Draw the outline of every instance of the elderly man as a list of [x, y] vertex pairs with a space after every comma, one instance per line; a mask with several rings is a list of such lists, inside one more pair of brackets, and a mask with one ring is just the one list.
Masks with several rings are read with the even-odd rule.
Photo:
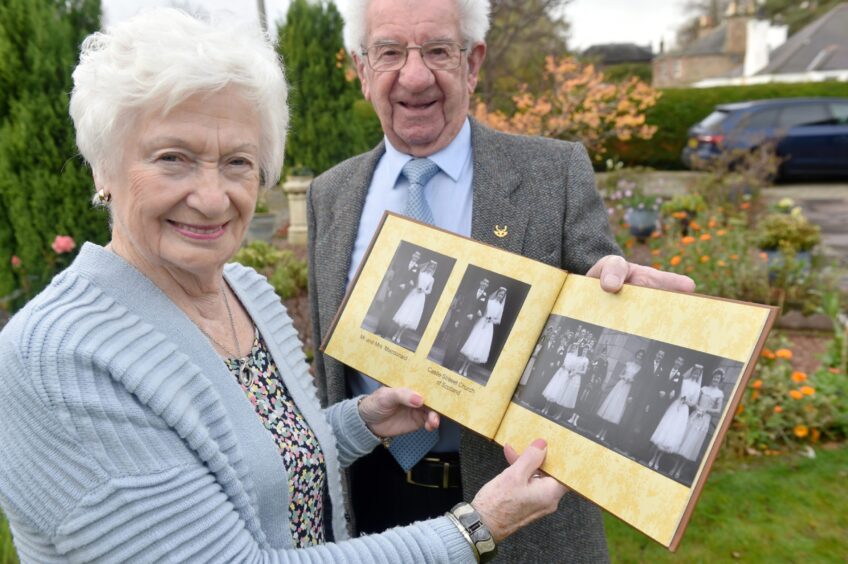
[[[485, 0], [366, 0], [351, 3], [346, 15], [345, 41], [353, 56], [365, 98], [373, 104], [386, 138], [371, 151], [344, 162], [315, 179], [308, 196], [310, 273], [310, 292], [316, 342], [322, 341], [385, 209], [400, 213], [570, 271], [598, 277], [604, 290], [617, 292], [624, 282], [689, 291], [695, 287], [690, 279], [627, 263], [614, 243], [587, 153], [581, 145], [554, 140], [507, 135], [492, 131], [468, 118], [469, 103], [486, 53], [489, 2]], [[472, 496], [486, 480], [506, 466], [498, 446], [471, 433], [462, 433], [444, 422], [437, 438], [416, 436], [407, 441], [396, 439], [390, 450], [379, 449], [352, 468], [350, 485], [354, 524], [360, 532], [370, 532], [444, 512], [459, 499]], [[599, 509], [573, 493], [565, 497], [558, 512], [515, 535], [499, 549], [505, 562], [600, 561], [608, 558]], [[316, 352], [317, 380], [325, 401], [331, 403], [372, 390], [377, 383]]]

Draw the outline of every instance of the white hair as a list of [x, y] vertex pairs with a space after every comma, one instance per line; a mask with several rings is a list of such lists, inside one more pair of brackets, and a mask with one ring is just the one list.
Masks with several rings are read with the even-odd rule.
[[162, 8], [148, 11], [86, 38], [82, 45], [80, 61], [73, 73], [74, 86], [70, 101], [70, 113], [76, 129], [76, 139], [80, 152], [96, 173], [114, 173], [122, 155], [122, 139], [133, 125], [134, 118], [142, 112], [160, 110], [165, 114], [192, 96], [201, 93], [213, 93], [231, 86], [255, 107], [261, 124], [259, 164], [264, 186], [271, 186], [277, 182], [282, 168], [286, 131], [288, 123], [287, 90], [283, 68], [272, 39], [253, 24], [239, 23], [236, 18], [213, 18], [205, 22], [177, 9]]
[[[470, 43], [483, 42], [489, 28], [490, 0], [454, 0], [460, 13], [459, 29], [463, 40]], [[344, 29], [344, 42], [347, 49], [353, 53], [359, 53], [360, 49], [365, 47], [368, 32], [367, 25], [367, 16], [370, 0], [348, 0], [343, 7], [338, 6], [345, 22]]]

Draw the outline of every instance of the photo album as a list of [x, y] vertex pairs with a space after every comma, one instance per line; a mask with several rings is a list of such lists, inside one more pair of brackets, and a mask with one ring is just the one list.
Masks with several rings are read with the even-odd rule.
[[535, 438], [544, 438], [549, 445], [543, 470], [570, 488], [672, 550], [676, 550], [777, 312], [775, 307], [627, 285], [616, 295], [603, 291], [598, 280], [579, 275], [387, 212], [321, 348], [326, 354], [390, 387], [410, 387], [423, 395], [428, 406], [453, 421], [500, 444], [510, 444], [520, 452]]

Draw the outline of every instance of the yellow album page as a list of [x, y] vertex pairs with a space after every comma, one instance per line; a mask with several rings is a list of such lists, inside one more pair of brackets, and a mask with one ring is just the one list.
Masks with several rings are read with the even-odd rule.
[[[666, 546], [671, 544], [707, 460], [708, 455], [691, 471], [697, 473], [689, 487], [607, 447], [591, 433], [579, 433], [513, 401], [509, 407], [495, 439], [499, 444], [510, 444], [520, 451], [536, 438], [545, 438], [549, 445], [544, 470], [568, 486]], [[653, 290], [627, 285], [616, 295], [601, 290], [598, 280], [571, 274], [568, 278], [552, 313], [589, 324], [697, 351], [702, 351], [740, 363], [744, 374], [770, 313], [769, 308], [696, 296]], [[733, 413], [728, 413], [726, 406], [718, 428]], [[738, 379], [729, 397], [734, 397], [740, 383]], [[714, 433], [706, 450], [708, 454], [716, 438]]]
[[[493, 437], [537, 339], [567, 276], [563, 271], [484, 244], [389, 214], [382, 226], [348, 296], [325, 349], [326, 354], [390, 387], [410, 387], [423, 395], [427, 405], [443, 415], [489, 438]], [[477, 306], [458, 312], [462, 296]], [[399, 281], [408, 272], [412, 273], [401, 290]], [[463, 369], [462, 363], [470, 357], [476, 359]], [[469, 318], [463, 331], [458, 320]], [[450, 349], [456, 361], [449, 362]]]

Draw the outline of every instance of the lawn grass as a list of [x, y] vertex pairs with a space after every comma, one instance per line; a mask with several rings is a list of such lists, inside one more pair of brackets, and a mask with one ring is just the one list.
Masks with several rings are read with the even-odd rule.
[[678, 551], [674, 554], [609, 514], [605, 516], [610, 552], [614, 563], [710, 562], [814, 562], [819, 563], [848, 562], [848, 445], [816, 449], [814, 460], [799, 454], [758, 460], [744, 464], [737, 462], [724, 465], [711, 474]]
[[1, 510], [0, 512], [0, 564], [17, 564], [18, 560], [13, 545], [10, 532], [6, 520]]
[[[824, 563], [848, 561], [848, 444], [837, 447], [817, 449], [815, 459], [794, 455], [757, 460], [752, 463], [734, 462], [717, 467], [710, 477], [677, 554], [672, 553], [614, 517], [606, 515], [607, 534], [613, 563], [647, 563], [678, 562], [693, 563], [736, 562], [807, 562]], [[6, 523], [0, 513], [0, 564], [16, 564], [17, 560]]]

